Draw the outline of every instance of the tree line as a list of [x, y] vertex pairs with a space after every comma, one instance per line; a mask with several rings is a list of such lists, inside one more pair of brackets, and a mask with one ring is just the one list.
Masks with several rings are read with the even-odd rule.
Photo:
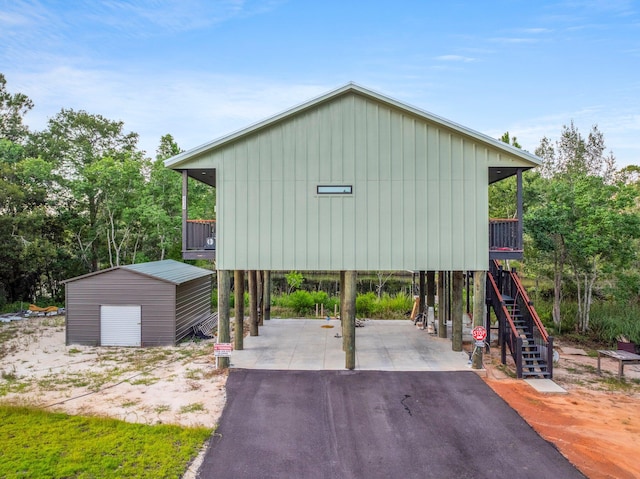
[[[47, 127], [41, 131], [29, 131], [23, 119], [34, 104], [25, 94], [8, 92], [4, 75], [0, 74], [0, 245], [0, 305], [43, 298], [56, 302], [64, 302], [62, 280], [117, 265], [171, 258], [181, 260], [181, 176], [163, 166], [163, 160], [182, 152], [170, 134], [162, 136], [153, 161], [138, 148], [138, 134], [125, 131], [123, 123], [81, 110], [63, 109], [48, 121]], [[197, 181], [190, 185], [190, 212], [200, 218], [213, 218], [215, 200], [214, 191]]]
[[[62, 280], [117, 265], [171, 258], [181, 260], [181, 176], [163, 166], [163, 160], [182, 152], [170, 133], [161, 137], [153, 160], [138, 148], [138, 134], [125, 131], [123, 123], [81, 110], [63, 109], [50, 119], [43, 131], [30, 131], [23, 120], [34, 104], [25, 94], [8, 92], [5, 76], [0, 73], [0, 247], [0, 306], [43, 298], [55, 302], [64, 302]], [[536, 291], [547, 291], [553, 305], [550, 317], [555, 324], [562, 323], [562, 303], [568, 299], [577, 303], [576, 322], [579, 331], [589, 331], [591, 304], [600, 299], [637, 303], [640, 298], [640, 277], [637, 254], [640, 237], [640, 168], [633, 165], [617, 170], [613, 154], [606, 149], [604, 136], [595, 125], [585, 137], [573, 123], [564, 126], [557, 141], [544, 137], [534, 153], [544, 161], [542, 166], [524, 173], [525, 262], [518, 266], [537, 286]], [[516, 217], [515, 182], [513, 178], [493, 184], [489, 191], [490, 216], [496, 218]], [[190, 178], [189, 210], [192, 218], [214, 219], [215, 190]], [[520, 148], [517, 139], [507, 133], [500, 140]]]
[[[563, 127], [559, 139], [555, 142], [544, 136], [534, 153], [543, 160], [541, 167], [526, 172], [523, 176], [525, 248], [525, 259], [522, 265], [526, 276], [534, 279], [535, 290], [550, 293], [552, 305], [550, 318], [555, 326], [559, 327], [563, 320], [575, 325], [575, 329], [581, 333], [589, 332], [592, 306], [595, 300], [626, 303], [635, 307], [640, 299], [640, 277], [637, 254], [640, 236], [640, 185], [637, 166], [628, 166], [617, 170], [613, 153], [606, 150], [604, 135], [595, 125], [585, 137], [572, 122]], [[515, 180], [511, 179], [493, 185], [490, 189], [490, 216], [495, 217], [514, 217], [516, 204], [508, 199], [515, 197]], [[567, 302], [576, 305], [575, 316], [567, 318], [562, 312], [562, 305]], [[518, 147], [517, 140], [506, 133], [501, 140]]]

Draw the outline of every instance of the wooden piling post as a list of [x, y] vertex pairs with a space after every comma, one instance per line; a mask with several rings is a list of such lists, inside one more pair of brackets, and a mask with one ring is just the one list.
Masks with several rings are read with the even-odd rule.
[[452, 300], [452, 351], [462, 351], [463, 307], [463, 296], [464, 274], [462, 271], [453, 271]]
[[345, 301], [341, 314], [343, 325], [345, 325], [345, 369], [355, 369], [356, 357], [356, 334], [355, 329], [356, 297], [356, 283], [357, 273], [354, 271], [345, 271], [344, 295]]
[[[230, 343], [230, 270], [217, 270], [218, 292], [218, 343]], [[219, 357], [218, 367], [223, 368], [229, 368], [229, 357]]]
[[248, 282], [250, 310], [250, 336], [259, 336], [258, 321], [257, 298], [257, 277], [255, 269], [248, 272]]
[[345, 271], [341, 271], [340, 274], [340, 309], [341, 327], [343, 339], [343, 351], [346, 351], [346, 322], [344, 317], [345, 295], [344, 296], [345, 288]]
[[243, 345], [244, 313], [244, 306], [245, 276], [243, 270], [235, 270], [234, 275], [234, 307], [235, 311], [234, 328], [234, 350], [243, 350]]
[[436, 289], [435, 280], [435, 271], [427, 271], [426, 282], [426, 306], [428, 312], [428, 307], [434, 307], [435, 311], [435, 287]]
[[419, 271], [419, 292], [418, 313], [426, 313], [425, 304], [426, 289], [425, 278], [425, 271]]
[[[485, 315], [486, 275], [486, 271], [474, 271], [473, 286], [473, 326], [483, 326], [483, 322]], [[472, 369], [483, 369], [483, 357], [484, 347], [474, 347], [474, 354], [472, 360]]]
[[263, 272], [263, 320], [271, 320], [271, 271], [267, 270]]
[[438, 293], [438, 337], [443, 338], [447, 338], [446, 318], [445, 277], [445, 271], [438, 271], [438, 283], [437, 287]]
[[186, 169], [182, 171], [182, 205], [181, 209], [182, 219], [182, 250], [183, 252], [187, 251], [188, 242], [187, 240], [188, 236], [187, 231], [188, 209], [188, 172]]
[[264, 309], [263, 296], [263, 271], [258, 270], [256, 273], [256, 278], [257, 306], [258, 326], [264, 326], [264, 320], [263, 313]]

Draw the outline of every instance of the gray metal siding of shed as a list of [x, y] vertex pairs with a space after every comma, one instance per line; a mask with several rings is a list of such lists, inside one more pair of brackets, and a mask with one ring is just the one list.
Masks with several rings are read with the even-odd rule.
[[[384, 104], [355, 94], [344, 96], [280, 122], [206, 155], [195, 162], [199, 165], [218, 168], [218, 269], [395, 270], [414, 269], [435, 270], [481, 270], [486, 268], [488, 244], [488, 166], [493, 161], [504, 162], [501, 153], [449, 129]], [[353, 195], [320, 196], [315, 193], [317, 184], [353, 184]]]
[[211, 313], [211, 301], [212, 287], [211, 276], [195, 280], [182, 284], [177, 287], [175, 308], [176, 312], [176, 341], [178, 341], [190, 333], [192, 327], [198, 320]]
[[176, 341], [179, 341], [191, 332], [191, 327], [206, 315], [211, 314], [211, 276], [183, 283], [177, 287], [176, 296]]
[[67, 344], [99, 345], [100, 341], [100, 305], [142, 305], [142, 346], [175, 344], [175, 285], [122, 269], [117, 269], [66, 283], [67, 309]]

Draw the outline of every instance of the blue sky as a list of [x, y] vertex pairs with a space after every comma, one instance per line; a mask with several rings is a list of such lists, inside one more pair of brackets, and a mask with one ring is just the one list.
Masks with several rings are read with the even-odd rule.
[[504, 1], [248, 0], [107, 0], [0, 0], [0, 71], [6, 75], [8, 91], [26, 93], [36, 104], [25, 120], [35, 130], [45, 129], [47, 121], [63, 108], [80, 109], [124, 122], [126, 130], [140, 133], [140, 147], [153, 157], [161, 136], [170, 132], [182, 149], [190, 149], [275, 114], [352, 81], [383, 94], [497, 138], [507, 130], [529, 151], [534, 151], [543, 136], [558, 139], [563, 125], [573, 121], [584, 135], [597, 123], [620, 166], [640, 163], [640, 3], [626, 0]]

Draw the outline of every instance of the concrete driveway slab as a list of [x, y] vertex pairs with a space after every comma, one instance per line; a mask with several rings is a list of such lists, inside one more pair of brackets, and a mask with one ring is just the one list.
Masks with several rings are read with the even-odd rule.
[[[260, 328], [260, 336], [244, 337], [244, 350], [232, 352], [231, 367], [245, 369], [304, 370], [341, 370], [345, 368], [345, 357], [342, 346], [341, 329], [340, 322], [335, 320], [283, 319], [272, 319]], [[451, 351], [451, 340], [438, 338], [418, 329], [409, 320], [370, 320], [361, 328], [356, 328], [356, 369], [364, 370], [411, 371], [444, 371], [467, 370], [469, 366], [467, 353]]]

